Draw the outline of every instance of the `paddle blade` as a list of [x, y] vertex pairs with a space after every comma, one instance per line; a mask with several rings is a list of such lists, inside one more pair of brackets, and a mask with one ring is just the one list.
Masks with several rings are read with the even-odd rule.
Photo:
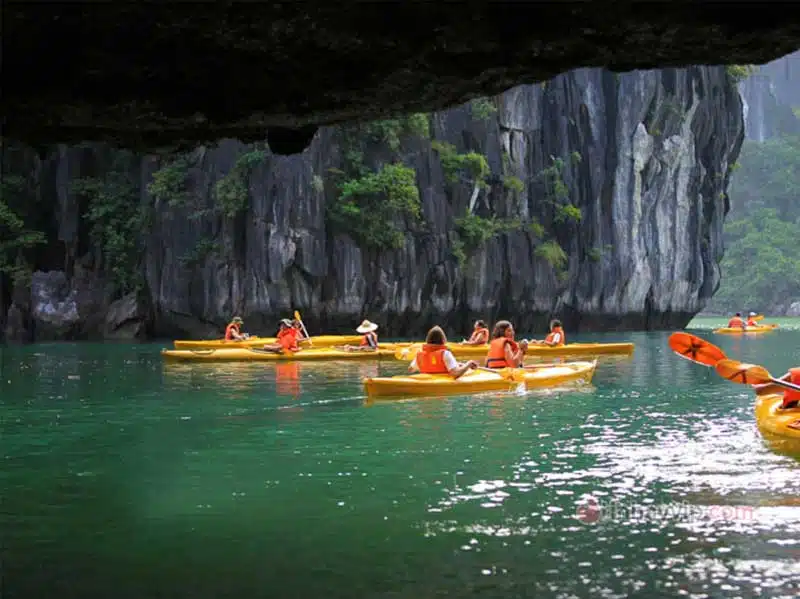
[[715, 365], [719, 361], [728, 358], [721, 349], [713, 344], [700, 338], [684, 332], [675, 332], [670, 337], [668, 342], [670, 349], [680, 356], [691, 361], [710, 367]]
[[752, 385], [768, 383], [772, 381], [772, 377], [768, 371], [762, 366], [738, 362], [734, 360], [725, 359], [718, 362], [715, 366], [715, 370], [721, 377], [738, 384], [743, 384]]
[[764, 319], [764, 315], [757, 315], [753, 317], [752, 316], [752, 320], [757, 322], [762, 320]]
[[295, 310], [294, 313], [294, 318], [298, 321], [302, 321], [299, 311]]

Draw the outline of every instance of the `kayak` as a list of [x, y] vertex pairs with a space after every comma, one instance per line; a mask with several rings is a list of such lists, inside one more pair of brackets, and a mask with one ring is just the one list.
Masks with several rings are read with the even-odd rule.
[[311, 348], [292, 353], [278, 354], [253, 348], [224, 348], [226, 349], [174, 350], [161, 350], [162, 357], [168, 360], [208, 362], [278, 361], [342, 360], [367, 359], [373, 359], [393, 356], [393, 350], [385, 349], [379, 349], [375, 351], [347, 351], [331, 348]]
[[780, 394], [757, 395], [755, 406], [755, 413], [757, 425], [762, 434], [792, 440], [800, 443], [800, 428], [791, 428], [789, 424], [797, 422], [800, 427], [800, 408], [794, 408], [786, 410], [779, 409], [784, 396]]
[[424, 396], [444, 396], [499, 391], [512, 391], [524, 383], [520, 380], [514, 380], [514, 373], [507, 371], [515, 369], [501, 369], [495, 373], [482, 370], [474, 370], [463, 375], [458, 380], [447, 374], [418, 374], [402, 375], [391, 377], [373, 377], [365, 378], [363, 382], [366, 393], [370, 398], [379, 397]]
[[528, 389], [537, 388], [550, 387], [568, 382], [581, 381], [587, 384], [590, 383], [596, 368], [597, 360], [590, 362], [575, 362], [559, 364], [537, 366], [533, 368], [517, 369], [518, 370], [523, 370], [522, 377], [525, 382]]
[[[250, 337], [241, 341], [228, 341], [224, 339], [200, 340], [174, 340], [174, 347], [177, 349], [216, 349], [262, 347], [266, 344], [277, 343], [277, 338], [273, 337]], [[315, 347], [328, 347], [338, 345], [359, 345], [362, 339], [362, 335], [321, 335], [319, 336], [313, 336], [308, 340], [302, 340], [299, 344]]]
[[[554, 347], [542, 345], [529, 345], [526, 356], [562, 356], [620, 354], [631, 354], [634, 350], [634, 343], [574, 343]], [[457, 343], [450, 343], [446, 345], [456, 358], [485, 358], [489, 348], [489, 344], [477, 345], [468, 345]], [[396, 360], [411, 361], [423, 344], [416, 343], [406, 347], [398, 347], [395, 353]]]
[[544, 365], [531, 368], [498, 369], [495, 373], [484, 370], [473, 370], [456, 379], [446, 374], [417, 374], [367, 378], [363, 381], [366, 393], [370, 397], [437, 396], [468, 394], [495, 391], [512, 391], [522, 384], [528, 389], [535, 388], [552, 387], [563, 383], [580, 380], [590, 382], [596, 367], [596, 362], [579, 362], [551, 365]]
[[734, 334], [757, 333], [763, 333], [773, 331], [779, 326], [776, 323], [771, 325], [766, 325], [743, 327], [722, 327], [713, 330], [713, 333], [724, 334]]

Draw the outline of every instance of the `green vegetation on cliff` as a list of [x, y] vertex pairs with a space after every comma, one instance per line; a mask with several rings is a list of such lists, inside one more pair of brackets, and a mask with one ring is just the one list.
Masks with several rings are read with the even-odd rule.
[[34, 195], [29, 188], [29, 182], [24, 177], [4, 172], [0, 186], [0, 247], [0, 275], [8, 276], [15, 283], [23, 282], [31, 275], [30, 258], [30, 251], [46, 242], [44, 233], [31, 225], [38, 206]]
[[720, 288], [708, 306], [709, 310], [727, 312], [742, 310], [769, 311], [786, 307], [790, 302], [800, 300], [800, 213], [798, 201], [800, 190], [800, 138], [787, 136], [760, 143], [748, 140], [744, 144], [731, 183], [731, 210], [725, 222], [725, 255], [721, 263], [722, 279]]

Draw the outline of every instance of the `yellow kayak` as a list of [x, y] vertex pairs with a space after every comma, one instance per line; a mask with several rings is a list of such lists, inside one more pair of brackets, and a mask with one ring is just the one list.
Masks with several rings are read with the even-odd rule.
[[[634, 350], [634, 343], [574, 343], [561, 346], [529, 345], [526, 356], [558, 357], [563, 356], [581, 356], [612, 354], [631, 354]], [[468, 345], [457, 343], [450, 343], [446, 345], [456, 358], [485, 358], [489, 348], [489, 344], [477, 345]], [[412, 361], [422, 346], [420, 342], [404, 347], [399, 345], [395, 352], [395, 358], [404, 361]]]
[[577, 381], [590, 382], [596, 367], [596, 362], [578, 362], [553, 365], [545, 365], [529, 368], [499, 369], [493, 373], [483, 370], [474, 370], [457, 379], [445, 374], [419, 374], [366, 378], [363, 382], [367, 395], [371, 398], [379, 397], [438, 396], [468, 394], [495, 391], [512, 391], [523, 383], [527, 389], [536, 388], [551, 387], [568, 382]]
[[[241, 341], [228, 341], [224, 339], [202, 340], [174, 340], [175, 349], [216, 349], [239, 348], [261, 348], [266, 344], [276, 343], [277, 339], [273, 337], [251, 337]], [[329, 347], [339, 345], [360, 345], [362, 335], [321, 335], [309, 337], [310, 339], [301, 341], [300, 345], [308, 345], [312, 347]]]
[[277, 354], [253, 348], [227, 348], [223, 349], [175, 350], [162, 350], [162, 357], [166, 360], [208, 362], [278, 361], [338, 360], [373, 359], [393, 356], [393, 350], [385, 349], [380, 349], [373, 351], [348, 351], [332, 348], [316, 348], [302, 349], [298, 352], [283, 354]]
[[446, 374], [413, 374], [390, 377], [370, 377], [363, 380], [365, 391], [369, 397], [436, 396], [456, 395], [497, 391], [511, 391], [521, 385], [524, 381], [514, 379], [514, 369], [500, 369], [496, 373], [483, 370], [473, 370], [456, 379]]
[[742, 328], [743, 327], [722, 327], [713, 330], [713, 333], [722, 334], [729, 334], [762, 333], [773, 331], [778, 328], [778, 324], [772, 324], [770, 325], [750, 326]]
[[550, 387], [558, 385], [566, 382], [581, 381], [587, 384], [590, 383], [596, 368], [597, 360], [590, 362], [575, 362], [559, 364], [530, 367], [523, 369], [516, 369], [518, 372], [522, 370], [522, 377], [528, 389], [537, 388]]
[[[800, 408], [794, 408], [786, 410], [779, 409], [783, 399], [783, 394], [770, 394], [757, 396], [755, 407], [756, 422], [760, 431], [764, 434], [800, 442]], [[791, 423], [798, 423], [798, 428], [790, 428]]]

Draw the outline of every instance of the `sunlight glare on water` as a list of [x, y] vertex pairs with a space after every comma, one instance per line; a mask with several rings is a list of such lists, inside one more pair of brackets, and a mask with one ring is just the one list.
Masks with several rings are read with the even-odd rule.
[[[750, 392], [670, 353], [665, 333], [578, 336], [573, 340], [636, 341], [634, 357], [602, 357], [591, 387], [365, 404], [361, 377], [404, 373], [401, 362], [163, 365], [155, 345], [40, 345], [2, 350], [4, 597], [58, 596], [63, 598], [222, 597], [415, 597], [442, 594], [490, 597], [796, 597], [800, 589], [800, 458], [771, 451], [755, 427]], [[800, 331], [780, 331], [761, 338], [735, 339], [712, 335], [710, 327], [695, 330], [734, 356], [767, 366], [774, 374], [800, 362]]]

